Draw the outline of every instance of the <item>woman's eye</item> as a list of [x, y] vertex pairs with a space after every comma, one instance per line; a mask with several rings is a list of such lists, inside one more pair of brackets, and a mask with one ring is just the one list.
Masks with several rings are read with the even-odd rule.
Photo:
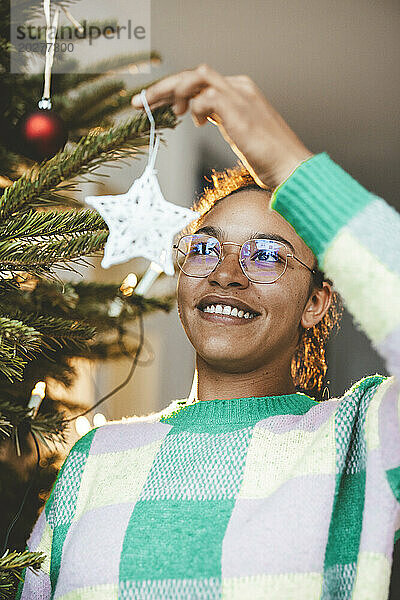
[[266, 261], [273, 262], [282, 262], [282, 258], [278, 255], [275, 253], [268, 252], [264, 250], [259, 250], [252, 256], [252, 260]]
[[218, 254], [215, 248], [211, 246], [211, 247], [206, 244], [207, 243], [202, 243], [193, 247], [191, 252], [192, 254], [201, 255], [205, 255]]
[[192, 246], [191, 253], [194, 254], [204, 254], [205, 252], [205, 248], [203, 244], [199, 244], [193, 247]]

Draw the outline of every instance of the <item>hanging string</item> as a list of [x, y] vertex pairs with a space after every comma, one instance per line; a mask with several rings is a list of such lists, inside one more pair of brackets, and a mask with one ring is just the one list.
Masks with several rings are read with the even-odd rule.
[[50, 0], [43, 0], [43, 5], [46, 22], [46, 51], [45, 58], [44, 81], [44, 86], [42, 99], [38, 103], [39, 108], [44, 109], [51, 109], [50, 89], [51, 81], [51, 74], [54, 58], [55, 42], [60, 10], [58, 6], [54, 12], [53, 21], [51, 21], [51, 7]]
[[141, 92], [141, 99], [146, 112], [148, 118], [150, 122], [150, 138], [149, 145], [148, 164], [147, 166], [153, 170], [158, 149], [159, 145], [159, 136], [156, 136], [156, 139], [154, 141], [155, 135], [155, 121], [147, 101], [146, 96], [146, 91], [144, 88]]

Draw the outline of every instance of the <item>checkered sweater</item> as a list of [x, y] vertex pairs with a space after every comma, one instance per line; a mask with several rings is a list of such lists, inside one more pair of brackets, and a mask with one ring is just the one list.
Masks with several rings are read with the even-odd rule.
[[384, 600], [388, 595], [394, 542], [400, 534], [400, 247], [400, 215], [383, 200], [368, 192], [324, 153], [305, 161], [275, 192], [272, 205], [295, 229], [318, 258], [319, 267], [331, 278], [356, 322], [385, 361], [390, 377], [374, 374], [357, 382], [341, 397], [319, 402], [303, 394], [196, 402], [176, 401], [160, 413], [94, 429], [76, 443], [66, 460], [28, 543], [30, 549], [42, 551], [48, 556], [39, 574], [27, 570], [24, 587], [18, 593], [23, 600], [113, 600], [118, 598], [192, 600], [318, 600]]

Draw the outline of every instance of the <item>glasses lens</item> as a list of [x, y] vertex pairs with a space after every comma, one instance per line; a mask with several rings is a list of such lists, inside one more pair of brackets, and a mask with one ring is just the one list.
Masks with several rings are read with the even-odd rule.
[[194, 234], [185, 236], [180, 239], [177, 251], [177, 262], [182, 271], [188, 275], [197, 276], [206, 276], [210, 274], [216, 266], [219, 260], [220, 254], [220, 245], [218, 239], [204, 234]]
[[256, 239], [247, 241], [243, 246], [241, 256], [241, 263], [248, 277], [255, 282], [266, 283], [276, 280], [281, 276], [285, 269], [287, 259], [286, 256], [286, 247], [281, 243], [273, 240], [261, 239]]

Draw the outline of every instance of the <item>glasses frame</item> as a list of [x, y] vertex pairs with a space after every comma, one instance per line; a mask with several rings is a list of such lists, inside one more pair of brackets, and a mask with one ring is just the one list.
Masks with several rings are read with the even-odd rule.
[[[285, 243], [278, 241], [286, 250], [285, 265], [283, 272], [274, 280], [266, 282], [265, 281], [261, 282], [255, 280], [249, 277], [245, 271], [239, 257], [239, 264], [243, 273], [248, 279], [254, 283], [263, 284], [269, 284], [274, 283], [280, 279], [285, 273], [287, 269], [288, 258], [293, 258], [310, 271], [316, 279], [320, 275], [316, 270], [311, 268], [302, 261], [293, 253], [288, 251], [288, 248]], [[222, 263], [223, 257], [223, 246], [227, 244], [240, 247], [239, 256], [240, 257], [243, 246], [249, 242], [254, 241], [258, 241], [265, 238], [251, 238], [241, 244], [229, 241], [221, 242], [214, 236], [203, 234], [206, 237], [217, 239], [220, 245], [221, 250], [218, 262], [216, 264], [209, 274], [205, 275], [195, 275], [186, 273], [183, 268], [179, 264], [177, 258], [176, 260], [177, 266], [186, 276], [200, 278], [205, 278], [212, 274], [218, 266]], [[173, 244], [173, 247], [176, 251], [176, 257], [179, 250], [184, 255], [183, 251], [179, 249], [179, 244], [182, 239], [197, 234], [187, 234], [180, 237], [177, 244]], [[277, 242], [277, 240], [264, 239], [267, 241]]]

